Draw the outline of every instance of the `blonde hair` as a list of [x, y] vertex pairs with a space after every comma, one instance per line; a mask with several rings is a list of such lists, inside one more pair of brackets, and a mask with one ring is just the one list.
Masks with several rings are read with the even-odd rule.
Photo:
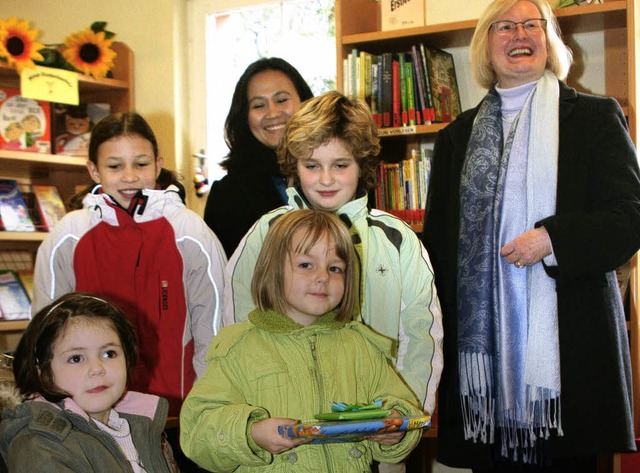
[[487, 89], [491, 88], [497, 81], [497, 76], [490, 59], [489, 44], [489, 31], [493, 22], [500, 20], [502, 15], [519, 1], [528, 1], [536, 6], [540, 12], [541, 18], [548, 20], [545, 33], [548, 53], [546, 68], [553, 72], [561, 81], [566, 78], [573, 60], [572, 51], [563, 43], [560, 29], [552, 8], [546, 0], [494, 0], [481, 15], [472, 38], [469, 51], [471, 72], [476, 82], [481, 86]]
[[349, 98], [336, 91], [331, 91], [305, 101], [292, 116], [285, 128], [277, 150], [278, 160], [282, 173], [291, 178], [297, 178], [297, 160], [308, 159], [316, 148], [326, 144], [333, 139], [340, 139], [351, 153], [359, 166], [360, 174], [359, 185], [367, 191], [377, 186], [377, 177], [376, 173], [377, 157], [380, 151], [380, 140], [378, 136], [378, 128], [366, 103], [358, 98]]
[[[349, 229], [338, 217], [331, 213], [319, 210], [302, 209], [288, 212], [276, 218], [268, 230], [256, 263], [251, 285], [252, 300], [260, 310], [274, 310], [286, 314], [289, 307], [285, 297], [284, 280], [288, 255], [298, 252], [308, 253], [315, 244], [324, 237], [332, 241], [337, 256], [345, 262], [344, 281], [344, 294], [335, 320], [348, 321], [353, 319], [358, 300], [357, 261]], [[293, 238], [298, 231], [305, 231], [296, 249], [292, 247]]]

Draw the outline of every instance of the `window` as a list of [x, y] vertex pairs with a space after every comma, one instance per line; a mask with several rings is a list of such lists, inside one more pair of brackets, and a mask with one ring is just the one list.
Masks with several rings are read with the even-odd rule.
[[[208, 159], [208, 176], [210, 181], [218, 179], [225, 173], [217, 164], [223, 160], [228, 151], [223, 135], [224, 121], [228, 112], [235, 84], [248, 65], [260, 57], [282, 57], [298, 69], [316, 95], [335, 88], [336, 69], [335, 42], [334, 0], [283, 0], [276, 2], [247, 5], [238, 8], [222, 10], [211, 7], [204, 16], [204, 55], [206, 59], [204, 69], [205, 107], [201, 107], [203, 95], [192, 97], [192, 106], [205, 112], [203, 117], [192, 115], [192, 123], [206, 123], [205, 127], [194, 125], [194, 128], [206, 128], [206, 136], [200, 138], [200, 143], [196, 149], [205, 148]], [[197, 77], [191, 80], [193, 85], [197, 82]]]

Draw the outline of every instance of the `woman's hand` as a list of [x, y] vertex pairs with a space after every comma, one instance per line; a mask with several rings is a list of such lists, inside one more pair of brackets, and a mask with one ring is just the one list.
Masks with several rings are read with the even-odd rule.
[[307, 442], [306, 438], [295, 439], [283, 437], [278, 433], [278, 426], [285, 425], [292, 425], [298, 422], [294, 419], [280, 418], [270, 418], [254, 423], [251, 427], [251, 434], [255, 442], [262, 448], [273, 454], [281, 453], [294, 447]]
[[544, 227], [539, 227], [528, 231], [520, 235], [505, 245], [501, 248], [500, 255], [506, 258], [507, 263], [520, 267], [536, 264], [545, 257], [551, 254], [552, 250], [551, 241], [547, 231]]

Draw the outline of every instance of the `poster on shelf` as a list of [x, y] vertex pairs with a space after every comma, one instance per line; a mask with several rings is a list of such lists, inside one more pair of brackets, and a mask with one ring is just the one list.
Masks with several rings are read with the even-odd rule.
[[20, 89], [0, 88], [0, 149], [19, 151], [25, 151], [41, 153], [51, 153], [51, 146], [50, 106], [49, 102], [30, 99], [20, 95]]
[[425, 0], [380, 0], [380, 6], [381, 30], [385, 31], [417, 27], [425, 26]]

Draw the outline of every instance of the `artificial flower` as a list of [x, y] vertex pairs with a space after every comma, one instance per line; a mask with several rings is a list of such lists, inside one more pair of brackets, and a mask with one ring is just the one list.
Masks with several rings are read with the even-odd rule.
[[110, 47], [113, 42], [114, 33], [104, 30], [106, 23], [102, 22], [95, 22], [90, 26], [92, 27], [71, 35], [65, 39], [63, 55], [67, 62], [80, 71], [85, 74], [90, 75], [97, 79], [104, 78], [113, 66], [113, 61], [117, 54]]
[[14, 66], [19, 73], [25, 68], [31, 68], [35, 67], [34, 60], [43, 60], [42, 56], [38, 51], [46, 47], [43, 44], [35, 41], [40, 31], [33, 29], [29, 29], [29, 22], [25, 21], [20, 21], [15, 18], [10, 18], [4, 21], [0, 21], [0, 56], [6, 60], [9, 66]]

